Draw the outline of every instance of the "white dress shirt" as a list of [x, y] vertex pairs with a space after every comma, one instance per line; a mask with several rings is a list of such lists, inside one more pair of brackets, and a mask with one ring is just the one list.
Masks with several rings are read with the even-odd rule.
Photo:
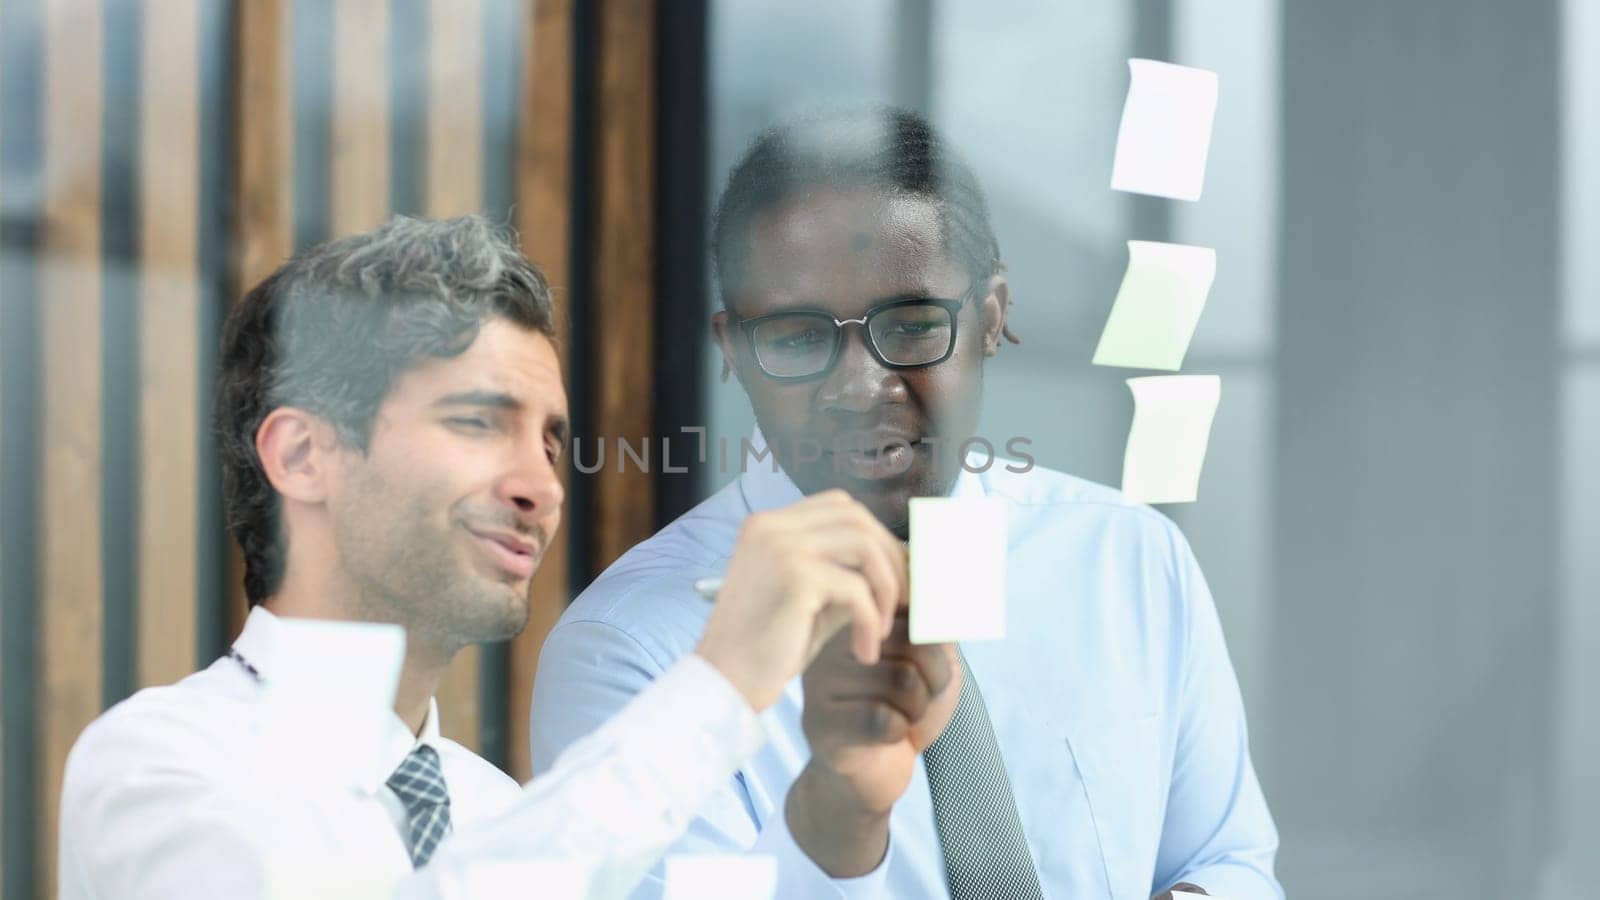
[[[1245, 715], [1212, 596], [1186, 540], [1169, 519], [1104, 487], [1040, 467], [1024, 467], [974, 456], [953, 487], [953, 496], [996, 498], [1007, 505], [1006, 639], [964, 643], [961, 649], [985, 702], [1045, 897], [1145, 900], [1182, 879], [1231, 900], [1281, 900], [1284, 894], [1273, 873], [1278, 836], [1249, 757]], [[570, 605], [542, 649], [530, 719], [534, 773], [559, 766], [566, 747], [654, 688], [695, 645], [712, 608], [691, 588], [695, 579], [722, 573], [748, 515], [793, 504], [802, 496], [792, 479], [758, 460], [740, 478], [621, 557]], [[861, 878], [831, 879], [797, 846], [783, 813], [788, 791], [810, 757], [802, 682], [797, 678], [764, 717], [772, 739], [710, 800], [673, 850], [678, 853], [754, 853], [777, 858], [781, 898], [947, 898], [945, 866], [924, 765], [919, 757], [909, 785], [892, 812], [889, 852], [876, 870]], [[634, 894], [641, 900], [659, 900], [666, 890], [659, 866]]]
[[[765, 734], [744, 698], [709, 664], [691, 655], [620, 715], [573, 748], [551, 771], [523, 788], [483, 758], [437, 733], [438, 710], [432, 702], [420, 735], [413, 735], [396, 715], [383, 744], [384, 759], [361, 784], [340, 788], [286, 763], [267, 736], [263, 682], [297, 662], [293, 636], [269, 611], [257, 607], [234, 647], [261, 677], [227, 656], [172, 686], [147, 689], [112, 708], [87, 728], [69, 755], [62, 797], [59, 860], [60, 897], [70, 900], [338, 896], [465, 897], [486, 896], [485, 875], [552, 860], [577, 860], [596, 865], [594, 895], [624, 895], [697, 815], [699, 808], [764, 742]], [[453, 827], [426, 867], [413, 872], [404, 841], [405, 809], [385, 781], [419, 742], [438, 751], [449, 792]]]

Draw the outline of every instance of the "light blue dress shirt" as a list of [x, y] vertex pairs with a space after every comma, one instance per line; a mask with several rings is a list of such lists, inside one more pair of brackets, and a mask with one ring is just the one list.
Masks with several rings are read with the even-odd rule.
[[[1272, 872], [1278, 838], [1250, 760], [1243, 707], [1211, 595], [1186, 540], [1167, 518], [1106, 488], [1043, 468], [1017, 474], [1000, 459], [984, 473], [962, 472], [953, 493], [1004, 498], [1008, 502], [1007, 639], [961, 645], [990, 714], [1046, 897], [1144, 900], [1182, 880], [1229, 900], [1266, 900], [1284, 895]], [[691, 587], [696, 578], [722, 574], [745, 516], [793, 503], [801, 493], [768, 459], [619, 559], [572, 604], [543, 646], [532, 704], [531, 745], [535, 773], [546, 770], [562, 749], [600, 726], [697, 643], [711, 608]], [[940, 898], [948, 896], [925, 770], [920, 764], [892, 815], [889, 853], [876, 871], [857, 879], [831, 879], [805, 856], [786, 829], [783, 807], [787, 791], [810, 755], [801, 727], [802, 685], [797, 678], [763, 719], [772, 739], [709, 804], [673, 853], [764, 853], [777, 857], [781, 898], [869, 897]], [[660, 897], [663, 887], [660, 867], [635, 896]]]

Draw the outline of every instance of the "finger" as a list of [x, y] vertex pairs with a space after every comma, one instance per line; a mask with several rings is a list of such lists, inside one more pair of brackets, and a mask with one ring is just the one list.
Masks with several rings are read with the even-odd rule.
[[871, 532], [871, 557], [889, 573], [887, 584], [880, 584], [878, 599], [884, 610], [884, 628], [882, 637], [886, 639], [890, 635], [896, 612], [909, 608], [909, 561], [905, 544], [897, 539], [874, 520]]
[[895, 707], [883, 702], [865, 698], [829, 702], [814, 711], [817, 727], [813, 733], [838, 736], [825, 742], [837, 745], [862, 744], [891, 744], [906, 739], [910, 729], [910, 723]]
[[873, 599], [871, 589], [861, 572], [835, 565], [817, 567], [810, 575], [823, 600], [826, 609], [833, 613], [826, 622], [835, 630], [848, 622], [851, 629], [850, 643], [856, 660], [867, 666], [877, 663], [880, 657], [882, 626], [877, 606]]
[[[896, 564], [893, 553], [874, 537], [854, 515], [846, 515], [835, 519], [821, 521], [814, 530], [794, 537], [795, 551], [808, 554], [842, 567], [860, 572], [867, 581], [875, 602], [884, 612], [882, 619], [887, 622], [905, 592], [906, 571]], [[888, 633], [886, 628], [878, 637], [882, 639]]]
[[891, 630], [896, 609], [902, 605], [907, 589], [907, 571], [903, 563], [897, 559], [893, 550], [875, 541], [868, 540], [861, 548], [862, 561], [861, 571], [872, 586], [872, 594], [879, 613], [878, 620], [881, 626], [876, 638], [880, 641], [887, 637]]
[[[903, 660], [917, 667], [933, 695], [942, 694], [953, 679], [955, 669], [958, 664], [954, 646], [949, 644], [930, 644], [916, 645], [904, 640], [897, 641], [893, 636], [882, 644], [881, 656], [882, 660]], [[896, 634], [903, 633], [903, 624], [897, 620], [895, 627]]]
[[909, 580], [910, 550], [908, 542], [896, 539], [893, 545], [893, 551], [895, 563], [897, 570], [906, 573], [905, 588], [899, 600], [897, 608], [909, 610]]
[[836, 600], [835, 604], [845, 612], [850, 623], [852, 652], [856, 660], [864, 666], [872, 666], [880, 662], [881, 652], [882, 619], [880, 610], [873, 600], [872, 593], [870, 589], [853, 591], [847, 596]]
[[862, 503], [850, 500], [838, 505], [835, 511], [836, 520], [824, 523], [818, 531], [812, 532], [822, 538], [817, 548], [843, 564], [861, 569], [872, 584], [875, 598], [884, 610], [885, 636], [888, 632], [887, 624], [894, 609], [906, 605], [908, 598], [908, 558], [905, 544], [892, 535]]
[[880, 641], [888, 632], [892, 611], [905, 603], [907, 588], [907, 571], [904, 545], [893, 537], [866, 507], [837, 488], [805, 499], [787, 508], [764, 514], [759, 533], [761, 537], [782, 547], [785, 553], [803, 556], [814, 554], [843, 567], [860, 571], [868, 582], [882, 628], [877, 636]]
[[[852, 616], [849, 608], [830, 601], [819, 593], [812, 625], [811, 640], [806, 651], [802, 671], [808, 671], [819, 656], [826, 652], [836, 656], [847, 655], [853, 652], [849, 647], [853, 647], [853, 632], [841, 633], [854, 628]], [[844, 646], [836, 648], [831, 645], [842, 641]]]
[[884, 558], [891, 563], [903, 567], [906, 560], [906, 545], [892, 534], [866, 506], [839, 489], [830, 489], [778, 510], [752, 515], [751, 520], [760, 515], [762, 525], [773, 530], [786, 532], [793, 539], [811, 539], [812, 546], [847, 555], [842, 561], [851, 566], [860, 565], [859, 551], [864, 543], [884, 550]]
[[915, 646], [910, 643], [909, 628], [909, 609], [905, 610], [896, 610], [889, 632], [885, 640], [886, 644], [892, 645], [896, 647], [909, 646]]
[[888, 703], [910, 722], [917, 722], [924, 716], [935, 693], [915, 664], [903, 659], [885, 659], [865, 673], [850, 692], [841, 696], [839, 700], [879, 700]]

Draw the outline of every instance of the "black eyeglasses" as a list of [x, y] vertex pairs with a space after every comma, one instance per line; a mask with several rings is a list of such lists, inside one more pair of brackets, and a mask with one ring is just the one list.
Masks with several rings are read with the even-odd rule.
[[778, 381], [798, 381], [822, 376], [834, 366], [840, 351], [843, 325], [862, 325], [869, 351], [883, 367], [895, 369], [921, 368], [948, 360], [955, 347], [958, 313], [963, 300], [911, 297], [892, 300], [872, 307], [860, 318], [839, 320], [827, 312], [808, 310], [787, 311], [738, 320], [758, 365], [767, 376]]

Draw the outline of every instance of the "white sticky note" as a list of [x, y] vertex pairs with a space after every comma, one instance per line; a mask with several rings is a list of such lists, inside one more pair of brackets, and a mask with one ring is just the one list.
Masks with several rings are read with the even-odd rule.
[[529, 897], [536, 890], [538, 896], [566, 900], [581, 900], [604, 895], [596, 888], [594, 876], [600, 861], [587, 857], [572, 858], [509, 860], [490, 860], [466, 865], [462, 896], [485, 900], [518, 900]]
[[665, 862], [665, 900], [770, 900], [776, 893], [778, 872], [776, 858], [769, 855], [681, 855], [668, 857]]
[[1222, 900], [1222, 898], [1192, 893], [1185, 891], [1171, 891], [1171, 897], [1175, 900], [1206, 900]]
[[911, 643], [919, 644], [1000, 639], [1006, 635], [1005, 580], [1007, 540], [1007, 506], [1003, 500], [984, 497], [953, 497], [949, 498], [911, 498], [909, 505], [910, 582], [909, 627]]
[[1168, 243], [1130, 240], [1128, 266], [1093, 359], [1095, 365], [1179, 371], [1215, 277], [1216, 253], [1212, 248]]
[[1197, 200], [1201, 195], [1218, 94], [1218, 78], [1216, 72], [1152, 60], [1129, 59], [1131, 79], [1118, 136], [1111, 185], [1116, 190], [1187, 200]]
[[405, 632], [399, 625], [347, 622], [280, 617], [274, 630], [278, 651], [294, 663], [264, 671], [264, 710], [268, 724], [268, 736], [286, 767], [313, 760], [315, 765], [305, 770], [336, 781], [363, 783], [382, 761], [387, 731], [395, 721], [393, 704], [404, 654]]
[[353, 866], [348, 855], [341, 856], [331, 846], [311, 847], [306, 845], [307, 835], [252, 834], [263, 862], [262, 900], [304, 900], [308, 898], [339, 898], [343, 900], [392, 900], [398, 878], [397, 873], [373, 870], [377, 867]]
[[1126, 380], [1135, 400], [1135, 411], [1125, 453], [1122, 488], [1125, 498], [1138, 503], [1177, 503], [1194, 501], [1221, 389], [1220, 377], [1213, 375], [1143, 376]]

